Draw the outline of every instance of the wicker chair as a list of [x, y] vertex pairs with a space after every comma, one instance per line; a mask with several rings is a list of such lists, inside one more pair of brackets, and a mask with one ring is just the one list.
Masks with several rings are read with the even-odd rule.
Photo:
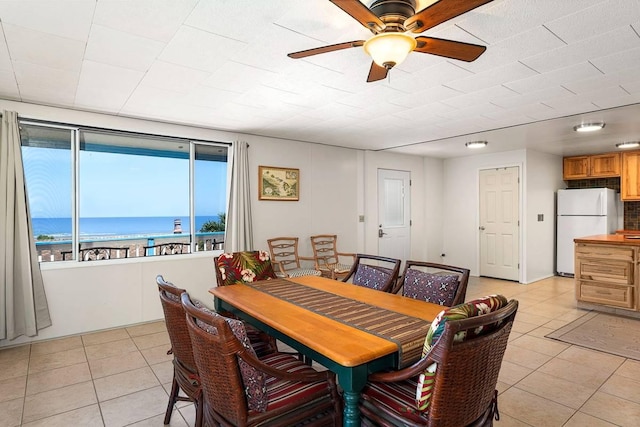
[[[427, 339], [432, 335], [434, 342], [422, 359], [411, 366], [398, 371], [371, 374], [363, 391], [360, 406], [364, 426], [421, 426], [436, 427], [491, 426], [494, 418], [498, 419], [496, 383], [509, 336], [518, 306], [517, 300], [506, 301], [505, 297], [499, 297], [505, 302], [495, 311], [456, 320], [456, 314], [441, 323], [439, 339], [430, 330]], [[445, 313], [458, 307], [470, 307], [470, 303], [444, 310], [438, 317], [446, 319]], [[417, 394], [424, 399], [418, 401]]]
[[315, 258], [309, 257], [302, 257], [298, 255], [298, 243], [299, 239], [296, 237], [278, 237], [267, 240], [271, 256], [272, 261], [276, 267], [276, 275], [279, 277], [284, 277], [317, 276], [321, 276], [321, 271], [311, 268], [303, 268], [300, 261], [309, 261], [313, 262]]
[[465, 268], [435, 263], [416, 261], [407, 261], [402, 275], [402, 279], [398, 281], [396, 287], [392, 292], [397, 293], [402, 289], [402, 295], [416, 299], [438, 304], [445, 306], [451, 306], [463, 303], [465, 300], [467, 287], [469, 279], [470, 270]]
[[398, 278], [401, 260], [397, 259], [373, 255], [357, 254], [355, 262], [348, 274], [342, 281], [345, 282], [351, 280], [353, 284], [360, 286], [367, 287], [385, 292], [390, 292], [395, 285]]
[[[164, 420], [164, 425], [169, 424], [174, 406], [177, 401], [190, 401], [194, 403], [196, 412], [195, 427], [201, 427], [203, 418], [202, 391], [199, 377], [193, 354], [191, 342], [186, 322], [185, 312], [180, 301], [180, 295], [186, 291], [176, 287], [159, 275], [155, 278], [159, 289], [159, 294], [164, 313], [166, 326], [171, 342], [171, 351], [174, 357], [173, 362], [174, 371], [171, 390]], [[180, 390], [184, 391], [185, 397], [179, 395]]]
[[[310, 237], [314, 254], [315, 268], [321, 271], [323, 277], [328, 277], [334, 279], [341, 279], [348, 275], [355, 261], [356, 255], [352, 253], [343, 253], [337, 251], [337, 235], [316, 235]], [[340, 258], [351, 258], [347, 263], [342, 263]]]
[[319, 372], [288, 354], [278, 353], [259, 359], [250, 350], [243, 333], [242, 323], [195, 307], [185, 293], [182, 297], [182, 303], [187, 313], [187, 323], [191, 337], [196, 364], [201, 374], [204, 399], [204, 413], [205, 425], [218, 426], [253, 426], [262, 425], [286, 427], [297, 425], [313, 426], [342, 425], [341, 399], [338, 393], [334, 374], [328, 371]]

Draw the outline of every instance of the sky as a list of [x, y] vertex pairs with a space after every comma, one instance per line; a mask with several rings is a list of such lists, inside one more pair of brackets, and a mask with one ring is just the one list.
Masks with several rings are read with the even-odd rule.
[[[189, 182], [188, 159], [183, 159], [81, 151], [79, 160], [80, 170], [79, 184], [80, 217], [133, 217], [156, 216], [189, 216]], [[23, 161], [27, 182], [32, 217], [56, 217], [65, 218], [71, 216], [72, 175], [70, 150], [32, 147], [23, 147]], [[226, 197], [226, 162], [196, 161], [195, 180], [196, 215], [216, 215], [225, 211]]]

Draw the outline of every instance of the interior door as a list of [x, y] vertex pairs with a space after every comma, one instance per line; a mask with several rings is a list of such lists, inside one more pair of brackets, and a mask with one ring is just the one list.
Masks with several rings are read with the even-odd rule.
[[410, 254], [410, 172], [396, 170], [378, 169], [378, 251], [379, 255], [399, 259], [404, 261], [408, 259]]
[[480, 239], [480, 275], [484, 276], [517, 281], [519, 280], [519, 167], [514, 167], [480, 170], [480, 223], [479, 227]]

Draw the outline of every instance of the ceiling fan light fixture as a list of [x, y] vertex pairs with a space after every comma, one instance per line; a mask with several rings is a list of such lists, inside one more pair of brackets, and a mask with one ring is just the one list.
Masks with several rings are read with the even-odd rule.
[[482, 148], [488, 145], [488, 142], [486, 141], [471, 141], [465, 143], [465, 147], [473, 149]]
[[589, 123], [584, 123], [574, 126], [574, 131], [581, 132], [590, 132], [600, 130], [605, 127], [605, 123], [603, 122], [587, 122]]
[[415, 49], [417, 45], [416, 39], [404, 33], [396, 32], [388, 32], [375, 35], [365, 42], [363, 47], [365, 51], [373, 60], [379, 66], [389, 69], [403, 62], [411, 51]]
[[616, 147], [620, 149], [624, 149], [635, 148], [640, 146], [640, 141], [625, 141], [627, 142], [618, 143], [617, 142]]

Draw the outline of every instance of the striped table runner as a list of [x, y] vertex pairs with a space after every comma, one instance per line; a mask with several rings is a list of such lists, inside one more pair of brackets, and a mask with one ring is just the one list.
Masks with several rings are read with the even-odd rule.
[[395, 343], [399, 350], [399, 369], [411, 364], [420, 358], [425, 338], [431, 323], [427, 321], [351, 299], [289, 281], [285, 279], [277, 279], [255, 284], [246, 284], [260, 291], [281, 299], [313, 312]]

